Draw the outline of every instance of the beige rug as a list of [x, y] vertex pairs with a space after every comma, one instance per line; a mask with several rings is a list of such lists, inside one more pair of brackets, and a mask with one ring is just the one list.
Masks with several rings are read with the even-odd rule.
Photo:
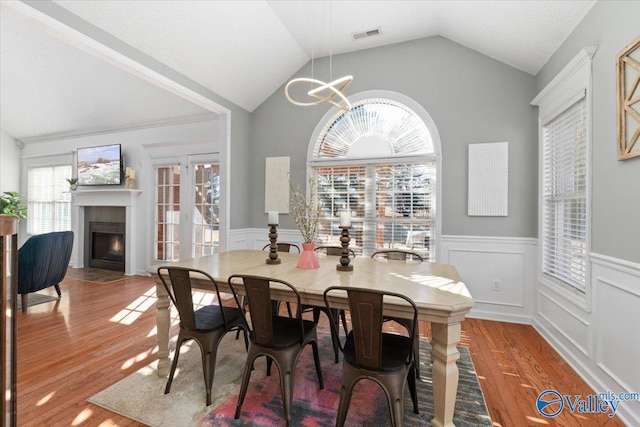
[[[209, 408], [205, 406], [205, 390], [200, 351], [196, 343], [190, 342], [182, 346], [182, 351], [170, 393], [164, 394], [167, 379], [158, 377], [155, 362], [88, 399], [92, 403], [145, 424], [156, 427], [197, 426], [199, 421], [211, 408], [215, 408], [232, 391], [237, 393], [237, 384], [240, 382], [246, 359], [243, 338], [235, 340], [235, 333], [229, 333], [223, 339], [219, 347], [212, 391], [212, 404]], [[252, 376], [256, 378], [264, 375], [264, 368], [256, 361], [256, 370]]]
[[107, 270], [94, 268], [73, 268], [69, 267], [64, 278], [76, 279], [96, 283], [104, 284], [125, 278], [124, 272]]

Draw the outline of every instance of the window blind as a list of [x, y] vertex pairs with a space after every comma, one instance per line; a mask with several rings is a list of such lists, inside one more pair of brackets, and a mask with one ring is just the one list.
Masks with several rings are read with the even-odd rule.
[[435, 259], [435, 184], [436, 170], [435, 163], [416, 163], [412, 164], [378, 164], [324, 167], [316, 167], [318, 183], [318, 196], [323, 205], [319, 229], [319, 239], [322, 244], [339, 245], [339, 217], [341, 211], [348, 210], [352, 212], [351, 247], [356, 253], [367, 256], [381, 248], [397, 248], [419, 252], [426, 259]]
[[583, 292], [586, 286], [587, 216], [587, 156], [586, 99], [583, 97], [543, 125], [543, 234], [542, 263], [543, 273], [555, 278]]
[[72, 176], [72, 165], [63, 165], [28, 169], [28, 201], [27, 230], [29, 234], [40, 234], [55, 231], [62, 231], [71, 230], [71, 196], [69, 192], [69, 185], [66, 179]]

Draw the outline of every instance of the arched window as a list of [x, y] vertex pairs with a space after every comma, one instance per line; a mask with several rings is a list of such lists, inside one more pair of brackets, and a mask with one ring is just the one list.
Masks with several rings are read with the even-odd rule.
[[349, 97], [353, 108], [347, 112], [332, 109], [320, 121], [311, 139], [308, 154], [310, 173], [316, 176], [318, 197], [324, 203], [319, 229], [319, 241], [323, 244], [338, 245], [340, 233], [339, 225], [340, 211], [352, 211], [351, 248], [359, 254], [367, 256], [381, 248], [400, 248], [420, 252], [426, 259], [435, 260], [439, 228], [437, 212], [439, 155], [440, 141], [435, 125], [425, 110], [412, 100], [396, 93], [376, 91]]

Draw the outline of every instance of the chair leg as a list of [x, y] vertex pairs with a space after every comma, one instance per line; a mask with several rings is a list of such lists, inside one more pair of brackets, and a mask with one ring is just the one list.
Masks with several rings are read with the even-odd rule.
[[211, 406], [211, 395], [212, 385], [214, 380], [216, 361], [218, 345], [220, 340], [225, 334], [220, 334], [220, 336], [210, 340], [209, 344], [209, 348], [206, 355], [202, 351], [203, 363], [203, 372], [205, 381], [206, 397], [206, 406]]
[[180, 335], [176, 344], [176, 348], [168, 380], [166, 385], [164, 394], [169, 394], [171, 386], [174, 376], [178, 361], [180, 353], [180, 349], [183, 342], [184, 342], [184, 338]]
[[407, 378], [409, 383], [409, 388], [411, 397], [413, 404], [413, 410], [415, 414], [419, 414], [419, 411], [417, 397], [416, 383], [415, 364], [415, 360], [410, 369], [409, 374]]
[[416, 329], [414, 341], [414, 350], [413, 348], [414, 356], [414, 362], [415, 378], [419, 379], [421, 378], [420, 373], [420, 364], [419, 337], [419, 333], [417, 325], [416, 324]]
[[343, 427], [345, 422], [349, 407], [353, 388], [356, 383], [350, 378], [345, 380], [345, 374], [343, 370], [343, 381], [342, 381], [340, 398], [336, 421], [336, 427]]
[[26, 313], [27, 312], [28, 298], [28, 294], [24, 293], [26, 294], [21, 294], [21, 301], [22, 309], [22, 313]]
[[283, 352], [284, 360], [276, 361], [278, 367], [280, 372], [280, 378], [282, 399], [284, 408], [286, 423], [286, 427], [291, 427], [292, 423], [291, 416], [292, 397], [295, 384], [295, 367], [296, 359], [295, 354], [287, 351]]
[[346, 319], [345, 310], [340, 310], [340, 316], [343, 324], [343, 328], [345, 333], [345, 336], [348, 335], [347, 324]]
[[[391, 423], [392, 427], [402, 427], [403, 425], [404, 404], [403, 400], [404, 393], [405, 381], [389, 381], [384, 388], [386, 393], [391, 414]], [[415, 383], [415, 373], [409, 370], [406, 377], [411, 376]]]
[[251, 374], [253, 364], [255, 360], [257, 352], [251, 347], [250, 347], [246, 362], [242, 380], [241, 387], [238, 399], [235, 416], [234, 417], [235, 419], [239, 419], [241, 412], [241, 408], [246, 395], [247, 390]]
[[[246, 298], [243, 296], [241, 299], [240, 306], [242, 311], [244, 312], [246, 305]], [[240, 330], [238, 329], [236, 333], [236, 337], [235, 338], [236, 340], [239, 339]], [[245, 332], [245, 344], [247, 344], [246, 331]]]
[[318, 346], [316, 341], [311, 341], [310, 343], [312, 346], [313, 353], [314, 357], [314, 361], [318, 378], [319, 383], [319, 387], [320, 389], [324, 389], [323, 379], [322, 375], [319, 355]]
[[211, 406], [211, 389], [213, 381], [214, 367], [213, 368], [212, 357], [215, 361], [215, 355], [212, 356], [212, 353], [202, 351], [203, 374], [205, 383], [206, 399], [206, 406]]
[[[334, 359], [335, 363], [339, 363], [339, 338], [334, 332], [334, 328], [331, 326], [330, 330], [332, 342], [334, 353]], [[331, 323], [334, 319], [339, 323], [338, 316], [338, 309], [331, 309], [331, 314], [327, 313], [327, 315]], [[313, 308], [313, 315], [314, 323], [318, 324], [321, 310], [318, 308]], [[344, 316], [344, 310], [340, 310], [343, 316]], [[338, 325], [339, 329], [339, 324]]]
[[58, 297], [61, 297], [61, 291], [59, 285], [60, 284], [55, 284], [54, 287], [57, 293]]

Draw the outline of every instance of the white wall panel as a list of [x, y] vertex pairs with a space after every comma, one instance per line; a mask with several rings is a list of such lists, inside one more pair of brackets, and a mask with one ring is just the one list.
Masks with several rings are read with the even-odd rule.
[[585, 355], [590, 356], [590, 326], [588, 322], [569, 310], [565, 306], [560, 303], [561, 299], [556, 298], [556, 296], [551, 294], [540, 292], [538, 296], [538, 314], [542, 317], [561, 334], [564, 338], [570, 342]]
[[475, 306], [468, 316], [494, 320], [530, 324], [532, 319], [534, 307], [535, 265], [537, 243], [535, 239], [503, 237], [478, 236], [442, 236], [440, 262], [452, 264], [455, 266], [476, 302]]
[[[603, 277], [597, 277], [594, 281], [597, 286], [598, 299], [601, 303], [597, 312], [597, 353], [596, 358], [598, 365], [620, 384], [626, 391], [640, 391], [640, 369], [638, 365], [640, 358], [640, 286], [633, 290], [622, 282]], [[637, 278], [636, 284], [640, 285], [640, 278]], [[604, 273], [605, 277], [612, 275]]]

